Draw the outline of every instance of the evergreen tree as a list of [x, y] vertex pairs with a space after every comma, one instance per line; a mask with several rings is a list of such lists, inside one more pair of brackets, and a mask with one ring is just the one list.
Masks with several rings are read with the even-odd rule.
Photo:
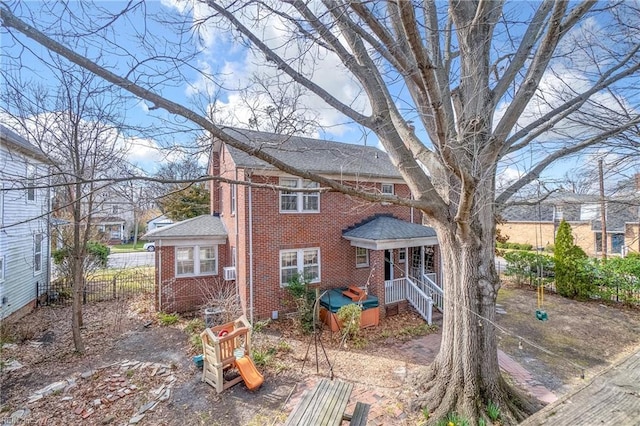
[[204, 184], [195, 184], [181, 190], [173, 192], [164, 197], [159, 203], [162, 211], [169, 218], [175, 221], [179, 221], [195, 217], [209, 213], [210, 207], [210, 196]]
[[584, 251], [579, 247], [574, 244], [574, 239], [571, 230], [571, 226], [563, 219], [557, 231], [554, 254], [555, 272], [556, 288], [559, 294], [566, 297], [587, 297], [590, 293], [591, 281], [586, 264], [588, 259]]

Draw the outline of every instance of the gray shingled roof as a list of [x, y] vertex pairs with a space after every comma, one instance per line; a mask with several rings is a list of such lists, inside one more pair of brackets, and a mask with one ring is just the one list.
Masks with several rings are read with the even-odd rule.
[[433, 228], [408, 222], [389, 216], [379, 216], [360, 224], [358, 224], [351, 228], [343, 232], [343, 237], [348, 238], [374, 240], [402, 240], [419, 238], [436, 237], [436, 233]]
[[147, 240], [162, 239], [206, 238], [207, 237], [227, 237], [227, 232], [219, 216], [203, 215], [194, 218], [188, 219], [150, 231], [142, 237]]
[[[363, 177], [401, 178], [400, 174], [390, 161], [386, 153], [374, 147], [322, 140], [296, 136], [282, 135], [235, 128], [225, 128], [226, 133], [242, 142], [258, 147], [265, 152], [290, 165], [297, 168], [320, 174], [342, 174], [352, 176], [357, 175]], [[261, 160], [235, 148], [228, 146], [229, 151], [234, 161], [238, 167], [268, 170], [276, 170], [274, 167]]]
[[10, 129], [0, 124], [0, 137], [10, 149], [15, 149], [27, 155], [44, 162], [50, 162], [52, 161], [36, 147], [27, 140]]
[[[514, 205], [506, 207], [501, 213], [501, 220], [508, 222], [554, 222], [554, 205], [561, 211], [563, 219], [569, 222], [591, 222], [592, 230], [601, 231], [601, 223], [599, 219], [586, 221], [580, 219], [581, 205], [586, 204], [600, 204], [599, 196], [584, 194], [566, 194], [560, 193], [556, 196], [550, 197], [537, 205]], [[625, 223], [638, 223], [638, 200], [619, 201], [615, 200], [607, 200], [607, 232], [625, 232]]]
[[504, 209], [501, 213], [501, 219], [510, 222], [552, 222], [554, 218], [554, 206], [546, 204], [542, 204], [540, 205], [514, 205], [506, 207]]
[[[606, 212], [607, 220], [607, 233], [617, 232], [620, 233], [625, 233], [625, 223], [637, 223], [640, 219], [638, 215], [638, 206], [625, 203], [615, 202], [611, 201], [607, 203], [607, 214]], [[592, 221], [592, 230], [597, 231], [601, 231], [601, 222], [599, 219]]]

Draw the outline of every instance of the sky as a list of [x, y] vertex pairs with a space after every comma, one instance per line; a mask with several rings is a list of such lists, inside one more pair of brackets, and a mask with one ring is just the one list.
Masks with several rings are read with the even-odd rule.
[[[277, 83], [273, 70], [264, 66], [264, 60], [257, 58], [230, 36], [230, 31], [219, 31], [213, 24], [201, 26], [198, 34], [187, 29], [182, 36], [183, 46], [200, 52], [188, 63], [195, 68], [217, 75], [215, 84], [187, 66], [167, 67], [165, 74], [155, 75], [141, 71], [139, 76], [159, 85], [163, 96], [197, 109], [211, 112], [218, 119], [242, 127], [250, 117], [248, 103], [266, 103], [270, 101], [264, 93], [253, 92], [249, 100], [243, 98], [241, 89], [250, 85], [253, 73], [259, 73]], [[180, 154], [162, 148], [189, 145], [198, 135], [199, 131], [187, 131], [195, 127], [174, 118], [143, 101], [132, 99], [126, 112], [127, 118], [138, 124], [160, 128], [165, 125], [175, 131], [150, 135], [132, 132], [125, 133], [121, 139], [130, 147], [128, 159], [151, 173], [164, 161], [174, 159]], [[118, 44], [101, 46], [87, 45], [99, 52], [117, 68], [131, 65], [131, 56], [127, 53], [136, 49], [137, 44], [143, 37], [148, 49], [161, 54], [172, 39], [163, 39], [169, 32], [160, 24], [151, 20], [142, 23], [142, 8], [128, 19], [120, 19], [115, 22], [114, 32], [109, 34]], [[312, 128], [310, 136], [352, 143], [364, 143], [381, 147], [376, 137], [349, 123], [348, 119], [313, 95], [303, 94], [299, 104], [304, 107], [302, 116], [318, 123], [320, 127]], [[340, 99], [353, 104], [356, 109], [367, 112], [368, 106], [360, 94], [359, 86], [345, 72], [340, 72], [342, 66], [332, 55], [326, 55], [314, 65], [314, 80]], [[144, 12], [150, 16], [159, 13], [166, 13], [166, 19], [185, 17], [188, 24], [208, 16], [208, 11], [201, 6], [190, 9], [187, 2], [176, 0], [158, 0], [144, 3]], [[545, 75], [541, 86], [548, 89], [567, 90], [565, 81], [571, 81], [574, 90], [585, 84], [588, 69], [574, 62]], [[305, 46], [284, 43], [285, 31], [280, 21], [273, 15], [263, 14], [262, 18], [264, 25], [262, 38], [284, 55], [296, 56]], [[24, 75], [45, 82], [52, 81], [45, 66], [40, 65], [36, 56], [47, 57], [47, 53], [40, 47], [32, 43], [27, 43], [36, 55], [24, 50], [20, 52], [31, 71], [24, 70]], [[499, 172], [499, 179], [508, 182], [522, 174], [537, 154], [525, 153], [518, 156], [507, 157]], [[560, 179], [570, 168], [588, 166], [590, 158], [572, 158], [559, 163], [547, 173], [549, 179]], [[521, 121], [521, 125], [550, 107], [546, 98], [543, 102], [534, 99]], [[97, 4], [114, 11], [125, 6], [125, 2], [105, 1]], [[18, 48], [4, 37], [2, 41], [3, 49], [10, 51]], [[281, 91], [291, 96], [291, 86], [280, 82]], [[397, 85], [399, 104], [406, 98], [401, 86]], [[591, 20], [585, 26], [596, 30], [601, 23]], [[425, 132], [418, 128], [418, 135], [429, 144]], [[530, 12], [519, 4], [524, 18]], [[503, 112], [505, 104], [496, 111], [496, 119]], [[179, 71], [185, 79], [173, 81]], [[70, 8], [78, 7], [79, 2], [70, 2]], [[579, 130], [566, 128], [566, 134]], [[206, 156], [202, 155], [199, 160], [206, 163]], [[560, 49], [571, 49], [570, 45]], [[230, 121], [230, 115], [236, 118]]]

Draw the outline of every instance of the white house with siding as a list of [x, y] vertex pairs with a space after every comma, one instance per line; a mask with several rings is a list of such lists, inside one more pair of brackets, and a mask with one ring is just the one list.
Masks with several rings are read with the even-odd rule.
[[46, 188], [35, 188], [45, 186], [48, 181], [48, 159], [34, 146], [22, 137], [0, 124], [0, 320], [11, 316], [21, 316], [34, 307], [38, 298], [48, 288], [50, 251], [48, 222], [50, 209], [50, 190]]

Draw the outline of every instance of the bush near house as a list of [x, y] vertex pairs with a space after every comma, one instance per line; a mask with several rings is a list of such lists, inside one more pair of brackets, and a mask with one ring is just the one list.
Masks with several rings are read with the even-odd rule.
[[614, 257], [605, 261], [596, 259], [593, 262], [592, 268], [594, 281], [596, 286], [593, 296], [608, 300], [614, 300], [622, 302], [626, 304], [636, 304], [640, 303], [640, 257], [636, 256], [629, 256], [625, 258]]
[[[102, 267], [106, 267], [110, 250], [108, 246], [98, 242], [92, 241], [87, 242], [87, 253], [98, 266]], [[71, 251], [71, 246], [66, 246], [62, 248], [52, 252], [53, 261], [58, 265], [62, 264], [69, 256]]]
[[504, 257], [507, 262], [505, 275], [513, 276], [518, 284], [538, 285], [540, 277], [545, 284], [550, 283], [555, 280], [555, 291], [564, 297], [586, 299], [597, 299], [617, 301], [630, 305], [640, 305], [640, 256], [632, 254], [624, 258], [614, 257], [606, 260], [596, 259], [589, 259], [582, 249], [574, 244], [570, 225], [563, 221], [558, 230], [553, 257], [547, 255], [524, 251], [514, 251], [505, 253]]
[[533, 250], [533, 245], [531, 244], [522, 243], [506, 242], [499, 242], [499, 240], [496, 244], [496, 247], [500, 249], [519, 250], [529, 251]]
[[530, 285], [534, 285], [534, 280], [541, 278], [546, 282], [552, 281], [554, 274], [554, 265], [553, 258], [547, 255], [526, 251], [514, 251], [505, 253], [504, 257], [507, 262], [505, 273], [507, 275], [515, 277], [517, 284], [521, 285], [526, 283]]
[[554, 252], [555, 274], [555, 280], [557, 292], [563, 296], [573, 298], [588, 298], [593, 292], [595, 288], [593, 277], [593, 271], [589, 264], [590, 263], [586, 254], [581, 248], [575, 245], [570, 225], [564, 220], [562, 220], [557, 231], [555, 248]]
[[296, 307], [297, 316], [296, 319], [297, 324], [304, 333], [309, 333], [313, 331], [314, 325], [314, 313], [313, 311], [315, 299], [315, 293], [313, 289], [309, 288], [309, 283], [302, 275], [298, 274], [290, 279], [287, 286], [287, 291], [292, 297]]

